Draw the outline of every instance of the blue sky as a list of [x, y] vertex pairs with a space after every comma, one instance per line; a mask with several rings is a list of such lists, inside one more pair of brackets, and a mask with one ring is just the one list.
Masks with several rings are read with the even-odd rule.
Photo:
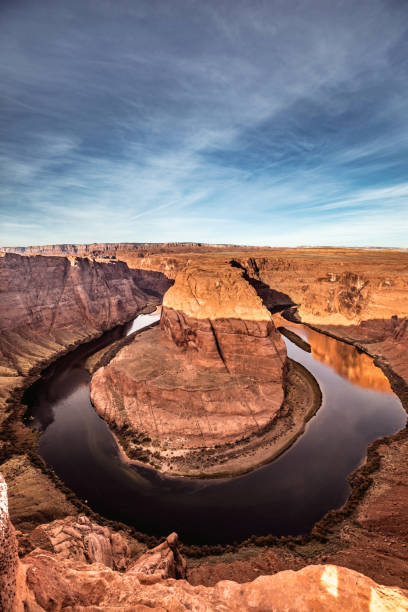
[[148, 0], [3, 1], [0, 6], [0, 203], [1, 211], [0, 244], [4, 246], [71, 242], [162, 241], [198, 241], [282, 246], [315, 245], [408, 246], [408, 2], [392, 0]]

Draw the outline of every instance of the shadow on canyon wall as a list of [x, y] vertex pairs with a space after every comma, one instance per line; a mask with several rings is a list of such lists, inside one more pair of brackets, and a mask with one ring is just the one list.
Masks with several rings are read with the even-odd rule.
[[289, 295], [275, 289], [273, 289], [268, 285], [261, 281], [250, 276], [249, 275], [247, 269], [242, 264], [235, 260], [231, 260], [230, 266], [242, 269], [244, 272], [243, 278], [254, 288], [261, 299], [265, 307], [273, 314], [297, 305]]
[[[75, 362], [79, 360], [81, 364], [90, 356], [106, 346], [123, 338], [129, 325], [128, 323], [123, 325], [119, 325], [106, 332], [100, 337], [79, 346], [75, 349], [43, 369], [41, 373], [41, 377], [25, 390], [22, 397], [22, 404], [26, 406], [32, 406], [36, 397], [44, 386], [44, 382], [51, 380], [55, 374], [56, 368], [61, 368], [68, 373], [75, 366]], [[54, 421], [54, 415], [53, 406], [56, 401], [61, 402], [68, 400], [72, 392], [72, 379], [67, 375], [66, 385], [63, 377], [61, 380], [58, 388], [54, 388], [52, 393], [43, 393], [41, 425], [34, 423], [36, 429], [43, 431]], [[84, 385], [89, 382], [89, 375], [82, 368], [77, 370], [77, 379], [81, 379]], [[26, 425], [31, 419], [31, 411], [29, 410], [24, 414], [23, 421]]]
[[161, 272], [136, 268], [131, 270], [133, 278], [138, 287], [155, 297], [162, 298], [169, 288], [174, 284], [174, 280], [170, 279], [164, 274]]

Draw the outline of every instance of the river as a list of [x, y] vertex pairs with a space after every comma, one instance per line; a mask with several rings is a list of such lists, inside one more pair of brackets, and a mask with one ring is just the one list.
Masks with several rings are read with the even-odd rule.
[[106, 334], [99, 340], [80, 347], [51, 366], [26, 395], [29, 423], [40, 432], [39, 453], [65, 483], [95, 510], [106, 517], [132, 525], [139, 531], [155, 535], [165, 535], [176, 530], [185, 543], [224, 544], [242, 540], [252, 535], [294, 535], [306, 533], [328, 510], [340, 507], [351, 493], [347, 477], [365, 458], [367, 447], [375, 439], [395, 433], [406, 424], [406, 414], [397, 396], [392, 392], [387, 379], [371, 358], [358, 352], [355, 348], [299, 325], [289, 327], [311, 344], [312, 353], [305, 351], [284, 337], [289, 357], [299, 362], [315, 376], [322, 390], [322, 406], [307, 425], [304, 433], [287, 451], [274, 461], [245, 475], [229, 479], [209, 480], [180, 479], [163, 476], [153, 470], [125, 463], [121, 460], [115, 440], [105, 422], [96, 414], [89, 400], [89, 375], [83, 365], [87, 357], [114, 339], [130, 333], [159, 319], [159, 314], [137, 316], [134, 322]]

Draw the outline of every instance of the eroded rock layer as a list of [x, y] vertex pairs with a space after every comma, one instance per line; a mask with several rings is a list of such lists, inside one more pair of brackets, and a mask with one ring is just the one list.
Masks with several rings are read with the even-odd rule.
[[231, 261], [244, 269], [246, 274], [256, 285], [257, 290], [268, 307], [294, 303], [298, 304], [303, 320], [311, 323], [354, 324], [363, 320], [408, 315], [408, 250], [340, 248], [278, 248], [248, 247], [232, 245], [207, 245], [199, 243], [173, 243], [165, 244], [143, 243], [101, 244], [84, 245], [52, 245], [37, 247], [7, 247], [2, 251], [30, 254], [82, 256], [96, 258], [100, 260], [116, 258], [125, 262], [140, 275], [142, 270], [158, 272], [171, 279], [188, 266], [199, 262], [204, 269], [220, 264], [229, 265]]
[[55, 356], [79, 343], [96, 336], [118, 324], [123, 324], [144, 308], [158, 302], [158, 298], [139, 288], [128, 266], [124, 262], [106, 263], [72, 257], [61, 257], [23, 256], [7, 253], [0, 257], [0, 333], [0, 422], [5, 414], [5, 402], [14, 388], [22, 384], [25, 377]]
[[244, 280], [242, 271], [234, 267], [206, 269], [191, 267], [181, 273], [164, 297], [160, 329], [152, 329], [137, 336], [132, 343], [120, 351], [108, 366], [99, 369], [93, 376], [91, 386], [91, 398], [99, 414], [122, 429], [127, 428], [152, 441], [158, 453], [170, 458], [172, 451], [179, 453], [189, 449], [205, 448], [232, 443], [261, 431], [271, 420], [280, 408], [283, 398], [283, 382], [286, 354], [285, 346], [271, 319], [270, 315], [253, 288]]
[[227, 581], [220, 582], [214, 587], [193, 586], [183, 580], [151, 578], [142, 574], [135, 576], [130, 572], [120, 574], [98, 564], [86, 566], [67, 561], [61, 562], [51, 555], [38, 550], [22, 561], [27, 573], [26, 588], [22, 601], [27, 611], [32, 612], [68, 610], [73, 612], [92, 611], [108, 612], [119, 609], [123, 612], [142, 612], [154, 609], [164, 612], [183, 612], [189, 610], [200, 612], [317, 612], [359, 612], [367, 610], [378, 612], [403, 612], [408, 610], [407, 591], [379, 585], [370, 579], [354, 571], [332, 565], [309, 566], [297, 572], [284, 571], [272, 576], [262, 576], [251, 582], [243, 584]]
[[[46, 471], [45, 467], [35, 455], [36, 435], [21, 422], [25, 408], [20, 402], [23, 389], [40, 375], [43, 368], [59, 356], [81, 343], [101, 335], [104, 331], [124, 323], [145, 309], [154, 309], [160, 298], [139, 287], [131, 270], [122, 262], [105, 263], [73, 257], [24, 256], [8, 253], [0, 256], [0, 461], [11, 491], [10, 510], [14, 520], [23, 528], [64, 516], [76, 510]], [[145, 284], [150, 273], [144, 272]]]
[[[220, 582], [213, 587], [193, 586], [184, 580], [185, 562], [178, 549], [177, 534], [173, 533], [159, 546], [143, 554], [133, 563], [128, 566], [128, 547], [116, 545], [117, 565], [127, 571], [120, 572], [112, 568], [111, 542], [118, 542], [118, 535], [80, 518], [76, 521], [41, 526], [48, 550], [37, 548], [20, 561], [17, 552], [17, 539], [8, 516], [6, 487], [0, 474], [0, 605], [4, 612], [96, 611], [107, 612], [114, 610], [129, 612], [157, 609], [162, 611], [177, 612], [192, 610], [199, 612], [227, 611], [280, 612], [324, 610], [328, 612], [372, 610], [378, 612], [408, 611], [408, 592], [397, 588], [381, 586], [362, 574], [333, 565], [309, 566], [297, 572], [285, 571], [244, 584], [227, 581]], [[59, 551], [52, 550], [58, 545]]]
[[[106, 315], [121, 288], [96, 270], [108, 270], [106, 261], [117, 259], [126, 262], [132, 273], [129, 286], [139, 285], [145, 293], [161, 296], [168, 287], [168, 281], [192, 264], [211, 269], [216, 265], [230, 267], [232, 260], [252, 284], [270, 310], [296, 303], [303, 320], [339, 337], [360, 345], [402, 378], [393, 385], [394, 392], [408, 381], [407, 339], [408, 275], [408, 255], [407, 251], [340, 249], [245, 249], [233, 247], [221, 249], [213, 256], [209, 250], [190, 246], [140, 245], [137, 249], [118, 244], [113, 251], [109, 245], [92, 245], [81, 254], [99, 259], [77, 266], [88, 266], [94, 282], [79, 285], [97, 288], [91, 299], [99, 303], [99, 314], [75, 306], [78, 294], [68, 282], [62, 301], [66, 300], [65, 317], [75, 312], [68, 327], [61, 317], [60, 300], [62, 274], [48, 273], [56, 267], [62, 270], [56, 260], [73, 261], [59, 256], [79, 254], [70, 244], [63, 249], [51, 247], [46, 253], [56, 257], [22, 257], [11, 255], [0, 258], [2, 323], [2, 358], [0, 371], [3, 383], [2, 406], [14, 388], [24, 382], [36, 365], [45, 363], [76, 343], [120, 321]], [[230, 578], [240, 582], [287, 568], [297, 569], [307, 563], [329, 563], [344, 565], [369, 575], [380, 583], [405, 587], [408, 580], [408, 536], [406, 532], [406, 506], [408, 502], [408, 481], [405, 468], [408, 455], [408, 437], [406, 431], [376, 445], [376, 455], [370, 455], [369, 487], [354, 503], [351, 513], [323, 533], [324, 541], [312, 539], [310, 545], [270, 546], [239, 551], [236, 559], [232, 554], [210, 559], [207, 565], [197, 561], [194, 571], [196, 583], [216, 584], [221, 578]], [[18, 528], [31, 528], [40, 522], [75, 513], [75, 508], [48, 478], [45, 472], [37, 470], [20, 449], [7, 463], [7, 481], [14, 483], [9, 508], [22, 518]], [[36, 327], [36, 316], [40, 319], [43, 307], [48, 313], [45, 327]], [[194, 355], [194, 341], [191, 347], [178, 347], [182, 354]], [[369, 609], [371, 601], [366, 594], [360, 608]], [[115, 280], [129, 278], [125, 266]], [[99, 293], [106, 291], [114, 300], [101, 300]], [[34, 443], [27, 434], [22, 441], [34, 449]], [[85, 585], [81, 596], [84, 607], [89, 585]], [[353, 479], [358, 488], [367, 477]], [[385, 609], [396, 609], [392, 598]], [[51, 336], [47, 331], [55, 315]], [[370, 582], [369, 594], [377, 589]], [[87, 563], [81, 576], [90, 570]], [[43, 553], [54, 559], [52, 552]], [[158, 275], [153, 280], [150, 271]], [[66, 558], [67, 565], [75, 562]]]
[[246, 249], [231, 247], [227, 252], [199, 254], [194, 252], [161, 254], [151, 253], [137, 259], [132, 252], [123, 250], [119, 257], [131, 267], [159, 271], [172, 278], [192, 263], [199, 263], [203, 268], [221, 264], [228, 265], [232, 264], [242, 268], [248, 280], [252, 282], [267, 307], [272, 309], [296, 303], [303, 321], [316, 324], [338, 324], [349, 325], [372, 319], [387, 319], [393, 315], [408, 316], [408, 250], [317, 248], [278, 249]]

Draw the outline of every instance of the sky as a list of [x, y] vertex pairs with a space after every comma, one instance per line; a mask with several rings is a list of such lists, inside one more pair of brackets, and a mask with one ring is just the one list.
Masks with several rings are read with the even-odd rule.
[[278, 246], [323, 245], [408, 247], [408, 0], [35, 0], [0, 0], [0, 246], [102, 242], [154, 242], [187, 241]]

